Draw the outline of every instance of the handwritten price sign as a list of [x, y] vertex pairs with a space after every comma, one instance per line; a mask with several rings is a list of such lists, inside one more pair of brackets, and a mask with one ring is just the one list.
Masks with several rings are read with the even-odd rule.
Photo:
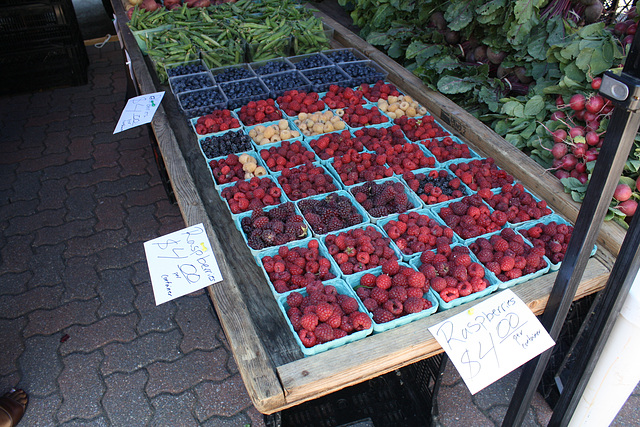
[[135, 97], [128, 100], [113, 133], [121, 132], [134, 127], [149, 123], [151, 122], [155, 113], [159, 106], [164, 95], [164, 92], [158, 92]]
[[203, 225], [198, 224], [152, 240], [145, 242], [144, 246], [156, 303], [158, 305], [200, 289], [222, 280], [222, 276]]
[[507, 289], [467, 310], [429, 328], [431, 332], [451, 359], [472, 394], [476, 393], [554, 345], [553, 341], [533, 313], [511, 290]]

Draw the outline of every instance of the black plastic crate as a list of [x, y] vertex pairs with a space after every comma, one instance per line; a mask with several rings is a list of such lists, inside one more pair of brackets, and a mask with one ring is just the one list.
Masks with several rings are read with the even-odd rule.
[[436, 398], [446, 360], [446, 355], [440, 354], [370, 380], [338, 391], [329, 395], [310, 401], [272, 415], [265, 415], [265, 424], [269, 427], [336, 427], [340, 426], [411, 427], [420, 427], [431, 426], [437, 413]]

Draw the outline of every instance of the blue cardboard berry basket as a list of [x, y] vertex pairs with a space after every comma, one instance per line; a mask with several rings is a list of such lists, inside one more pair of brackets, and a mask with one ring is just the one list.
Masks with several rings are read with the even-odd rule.
[[263, 83], [270, 91], [272, 99], [282, 95], [289, 90], [295, 90], [307, 92], [311, 91], [312, 87], [312, 83], [302, 74], [300, 70], [293, 69], [285, 71], [279, 73], [262, 76], [259, 77]]
[[320, 52], [311, 53], [291, 56], [287, 57], [287, 59], [295, 68], [299, 70], [303, 70], [327, 66], [332, 65], [332, 62], [324, 55]]
[[[462, 198], [452, 200], [436, 205], [427, 207], [430, 209], [442, 220], [442, 222], [446, 224], [444, 220], [440, 215], [441, 210], [445, 207], [447, 207], [451, 204], [462, 200]], [[454, 234], [459, 240], [463, 242], [474, 239], [478, 237], [483, 237], [490, 233], [484, 233], [480, 235], [471, 237], [467, 239], [462, 238], [454, 229]], [[488, 207], [490, 212], [493, 212], [493, 209], [487, 204], [483, 201], [484, 204]], [[508, 223], [501, 227], [501, 229], [508, 227]]]
[[[366, 211], [359, 205], [348, 191], [342, 190], [313, 196], [300, 200], [296, 201], [296, 203], [301, 212], [305, 214], [303, 208], [309, 200], [324, 200], [330, 197], [345, 197], [351, 204], [355, 210], [361, 217], [361, 222], [355, 225], [369, 223], [369, 217]], [[320, 237], [329, 233], [336, 233], [344, 229], [341, 229], [329, 231], [322, 233], [323, 230], [317, 230], [307, 221], [312, 232], [315, 237]]]
[[[463, 157], [455, 158], [448, 160], [441, 161], [436, 158], [440, 163], [441, 167], [445, 167], [453, 163], [458, 162], [461, 160], [467, 160], [478, 159], [482, 157], [470, 147], [469, 148], [470, 157]], [[445, 138], [449, 138], [453, 140], [454, 144], [463, 144], [468, 145], [457, 137], [455, 136], [446, 136], [444, 137], [428, 138], [434, 140], [437, 142], [442, 142]], [[422, 145], [428, 150], [428, 148], [425, 143], [426, 140], [421, 140], [418, 142]]]
[[[235, 132], [241, 135], [247, 135], [244, 129], [240, 128], [241, 129], [234, 129], [216, 134], [212, 134], [204, 136], [198, 136], [198, 145], [203, 156], [207, 161], [220, 156], [208, 156], [203, 148], [203, 144], [208, 138], [215, 139], [221, 137], [229, 132]], [[251, 151], [254, 148], [250, 141], [247, 141], [246, 147], [242, 147], [244, 148], [237, 152]], [[232, 154], [230, 153], [226, 153], [223, 155]]]
[[[487, 287], [483, 290], [472, 294], [454, 299], [446, 303], [442, 298], [439, 293], [431, 289], [438, 302], [438, 310], [443, 311], [478, 299], [497, 291], [499, 284], [495, 276], [490, 276], [485, 267], [485, 278], [488, 283]], [[409, 263], [412, 267], [418, 269], [422, 264], [419, 257], [411, 259]], [[476, 262], [480, 264], [474, 254], [470, 252], [470, 256], [473, 262]], [[456, 244], [455, 244], [450, 247], [461, 246]]]
[[[408, 201], [413, 205], [413, 208], [409, 209], [405, 212], [408, 212], [421, 209], [425, 207], [421, 200], [417, 196], [414, 192], [409, 189], [403, 181], [396, 177], [391, 177], [373, 181], [371, 182], [378, 184], [389, 182], [397, 182], [401, 183], [408, 197]], [[389, 215], [381, 217], [376, 217], [372, 215], [367, 211], [369, 218], [370, 222], [376, 224], [380, 221], [394, 214], [403, 212], [395, 212]], [[357, 202], [356, 194], [353, 190], [364, 185], [368, 183], [360, 183], [347, 187], [347, 189], [354, 197]]]
[[[507, 226], [510, 228], [515, 228], [521, 225], [527, 224], [532, 222], [536, 222], [541, 220], [547, 216], [551, 215], [555, 213], [551, 207], [552, 206], [546, 205], [552, 211], [545, 215], [544, 215], [537, 219], [532, 219], [521, 222], [507, 222]], [[543, 199], [541, 199], [535, 195], [528, 189], [523, 185], [525, 192], [532, 196], [536, 202], [539, 202]], [[495, 194], [501, 194], [501, 188], [496, 188], [491, 190]], [[514, 181], [513, 185], [517, 184], [519, 181]]]
[[180, 93], [177, 96], [180, 107], [187, 117], [187, 118], [191, 118], [209, 114], [216, 110], [227, 108], [228, 101], [226, 96], [221, 90], [219, 86], [212, 86], [212, 87], [190, 91]]
[[415, 145], [418, 150], [420, 150], [427, 159], [432, 158], [433, 163], [433, 167], [428, 166], [424, 167], [420, 167], [418, 164], [416, 169], [407, 170], [403, 168], [401, 173], [396, 172], [396, 170], [393, 170], [393, 164], [388, 161], [386, 162], [392, 169], [394, 173], [394, 176], [402, 178], [402, 175], [407, 172], [414, 172], [418, 171], [422, 169], [440, 169], [444, 167], [440, 164], [434, 155], [425, 147], [423, 145], [416, 142], [407, 141], [405, 144], [411, 144]]
[[[454, 170], [453, 165], [460, 165], [465, 163], [470, 164], [475, 162], [479, 162], [483, 164], [487, 164], [488, 158], [481, 157], [477, 159], [460, 159], [457, 161], [453, 160], [446, 165], [449, 170], [453, 172]], [[492, 167], [492, 171], [493, 170], [506, 173], [502, 168], [498, 167], [498, 165], [494, 162]], [[512, 185], [515, 181], [515, 178], [507, 173], [507, 179]], [[498, 185], [492, 187], [493, 190], [501, 187]], [[465, 183], [471, 190], [475, 192], [472, 187]]]
[[[531, 228], [539, 224], [544, 224], [546, 225], [552, 222], [555, 222], [559, 224], [564, 224], [573, 228], [573, 225], [567, 220], [556, 213], [543, 217], [539, 220], [534, 220], [519, 224], [515, 228], [516, 231], [524, 236], [526, 241], [527, 239], [522, 232]], [[551, 262], [551, 260], [547, 258], [550, 266], [549, 271], [557, 271], [560, 267], [562, 262], [556, 263]], [[595, 243], [589, 256], [594, 256], [597, 251], [597, 246]]]
[[[442, 228], [449, 228], [446, 225], [438, 215], [434, 214], [432, 210], [428, 208], [425, 208], [411, 211], [419, 215], [423, 215], [437, 222]], [[407, 253], [399, 248], [395, 241], [391, 239], [393, 243], [400, 253], [402, 253], [402, 260], [407, 263], [413, 259], [420, 256], [421, 252]], [[393, 214], [377, 222], [376, 225], [383, 229], [388, 236], [385, 227], [390, 221], [397, 221], [401, 214]], [[462, 242], [454, 232], [450, 245], [461, 244]], [[412, 213], [410, 211], [406, 214]], [[434, 251], [436, 248], [432, 248]]]
[[[551, 263], [545, 255], [543, 258], [547, 266], [529, 275], [524, 275], [518, 278], [506, 281], [499, 280], [496, 275], [485, 267], [485, 273], [487, 277], [491, 277], [493, 282], [498, 283], [498, 290], [506, 289], [541, 276], [549, 272]], [[492, 235], [500, 234], [501, 230], [481, 236], [482, 238], [489, 239]], [[466, 240], [464, 245], [468, 247], [472, 242], [478, 239], [478, 238]], [[530, 241], [523, 237], [525, 244], [532, 248], [532, 245]]]
[[[292, 333], [297, 343], [305, 357], [310, 356], [354, 342], [361, 339], [365, 338], [373, 332], [373, 322], [371, 328], [360, 331], [356, 331], [344, 337], [313, 346], [308, 348], [303, 345], [298, 335], [288, 318], [287, 313], [289, 307], [286, 301], [286, 295], [278, 297], [278, 305], [287, 322]], [[366, 314], [368, 312], [362, 303], [347, 283], [340, 279], [336, 279], [324, 283], [335, 287], [339, 294], [344, 294], [355, 298], [359, 306], [359, 310]], [[300, 290], [299, 292], [306, 297], [306, 290]]]
[[352, 86], [357, 86], [364, 83], [373, 84], [380, 80], [385, 80], [389, 73], [383, 69], [376, 63], [370, 60], [361, 60], [363, 61], [348, 62], [337, 65], [351, 78]]
[[[331, 85], [335, 85], [347, 87], [353, 86], [351, 77], [346, 73], [337, 65], [330, 65], [322, 67], [301, 70], [303, 75], [312, 83], [314, 90], [319, 93], [327, 91]], [[329, 79], [327, 78], [328, 75], [335, 78]]]
[[318, 246], [319, 256], [328, 259], [330, 266], [329, 272], [335, 276], [333, 278], [322, 280], [324, 282], [328, 282], [341, 277], [340, 271], [335, 261], [328, 252], [321, 240], [314, 238], [307, 238], [307, 239], [290, 242], [284, 245], [267, 248], [259, 252], [256, 256], [256, 261], [261, 268], [273, 294], [277, 298], [284, 296], [294, 291], [298, 291], [301, 289], [292, 289], [282, 293], [277, 291], [269, 274], [265, 269], [263, 260], [267, 257], [272, 257], [277, 255], [281, 246], [285, 246], [290, 249], [295, 248], [308, 248], [309, 244], [312, 240], [316, 241], [320, 244]]
[[[169, 78], [169, 84], [172, 91], [176, 95], [184, 92], [211, 87], [215, 85], [214, 81], [210, 73], [205, 71], [200, 73], [183, 75]], [[184, 88], [187, 84], [191, 88]]]
[[[227, 103], [229, 109], [236, 109], [246, 104], [251, 101], [256, 101], [270, 98], [270, 91], [258, 77], [254, 77], [241, 80], [233, 80], [218, 84], [228, 100]], [[244, 90], [248, 90], [247, 88], [253, 89], [252, 93], [241, 96], [236, 96], [232, 90], [235, 86], [239, 86], [245, 88]]]
[[[233, 181], [225, 183], [219, 183], [213, 174], [211, 163], [215, 161], [226, 159], [231, 154], [223, 156], [217, 157], [213, 159], [208, 160], [208, 166], [211, 173], [215, 188], [219, 191], [220, 187], [224, 185], [228, 185], [235, 182], [242, 180], [240, 179], [234, 179]], [[255, 150], [251, 150], [238, 153], [232, 153], [239, 157], [244, 154], [249, 155], [256, 159], [256, 164], [265, 168], [265, 172], [266, 170], [268, 174], [265, 164]]]
[[[308, 145], [304, 140], [297, 138], [286, 140], [284, 142], [291, 144], [299, 143], [302, 148], [303, 149], [310, 152], [314, 156], [309, 160], [304, 163], [313, 162], [319, 162], [319, 158], [316, 156], [314, 151]], [[269, 149], [282, 147], [283, 141], [275, 143], [259, 146], [257, 148], [258, 155], [262, 155], [262, 153], [269, 150]], [[272, 174], [277, 173], [278, 171], [269, 167], [268, 159], [264, 161], [267, 166], [268, 171]], [[302, 164], [298, 164], [297, 166]]]
[[[360, 178], [359, 177], [360, 181], [354, 184], [350, 185], [346, 184], [342, 179], [338, 170], [334, 168], [334, 163], [336, 160], [335, 156], [329, 160], [323, 162], [323, 163], [332, 175], [341, 182], [342, 186], [346, 189], [357, 186], [361, 185], [367, 182], [364, 178]], [[385, 163], [382, 165], [374, 165], [377, 167], [381, 166], [385, 168], [385, 171], [390, 170], [389, 166]], [[373, 154], [374, 156], [378, 156], [376, 153], [372, 153], [368, 151], [364, 151], [359, 153], [360, 154], [368, 153], [369, 154]], [[381, 181], [385, 179], [391, 178], [394, 176], [389, 176], [391, 177], [382, 178], [376, 181]]]
[[[398, 327], [429, 316], [433, 314], [438, 310], [439, 302], [434, 292], [430, 289], [425, 294], [424, 292], [423, 297], [431, 302], [432, 307], [421, 311], [417, 313], [410, 313], [385, 323], [378, 323], [372, 320], [373, 322], [373, 333], [379, 333]], [[368, 271], [361, 272], [344, 278], [355, 293], [355, 288], [359, 286], [362, 276], [368, 273], [374, 274], [376, 276], [382, 274], [382, 266]], [[415, 270], [417, 269], [409, 264], [401, 262], [400, 265], [410, 267]], [[367, 310], [368, 314], [372, 317], [372, 313]], [[356, 295], [360, 302], [360, 297], [356, 294]]]
[[385, 127], [389, 127], [393, 125], [393, 120], [386, 114], [383, 111], [379, 110], [377, 105], [373, 105], [366, 103], [361, 105], [366, 111], [370, 111], [374, 108], [378, 109], [379, 113], [381, 117], [381, 123], [372, 123], [362, 124], [350, 123], [352, 124], [347, 123], [347, 126], [354, 131], [361, 128], [375, 126]]
[[[354, 138], [353, 134], [350, 129], [346, 128], [343, 130], [335, 131], [313, 136], [305, 138], [305, 140], [308, 144], [314, 151], [322, 164], [326, 165], [329, 161], [330, 163], [335, 156], [329, 156], [325, 153], [320, 148], [316, 148], [317, 146], [317, 141], [321, 138], [335, 134], [341, 135], [345, 138], [353, 139]], [[363, 145], [363, 149], [358, 152], [365, 152], [366, 150]]]
[[[331, 245], [327, 244], [327, 237], [331, 235], [336, 236], [342, 233], [348, 233], [352, 230], [357, 229], [365, 229], [372, 228], [379, 233], [383, 238], [388, 238], [385, 232], [381, 228], [374, 224], [368, 223], [362, 223], [357, 225], [343, 229], [332, 232], [318, 237], [322, 239], [323, 245], [324, 243], [327, 248], [330, 254], [331, 252]], [[402, 254], [396, 249], [398, 248], [393, 246], [389, 240], [388, 246], [393, 252], [398, 261], [402, 261]], [[342, 277], [346, 279], [352, 275], [359, 272], [355, 272], [350, 274], [346, 274], [341, 270]], [[369, 271], [376, 267], [372, 267], [361, 271]]]
[[217, 84], [233, 81], [242, 80], [248, 79], [257, 77], [252, 68], [248, 64], [244, 63], [242, 64], [238, 64], [219, 67], [215, 68], [211, 68], [210, 71]]
[[198, 134], [196, 130], [196, 126], [198, 119], [206, 115], [191, 118], [189, 121], [192, 128], [197, 137], [205, 137], [210, 136], [221, 135], [229, 131], [236, 131], [242, 129], [243, 127], [237, 115], [234, 111], [229, 111], [232, 118], [238, 119], [239, 123], [239, 127], [230, 128], [227, 130], [217, 132], [213, 132], [204, 134]]
[[[227, 207], [233, 218], [251, 211], [245, 211], [237, 213], [232, 213], [228, 200], [221, 193], [226, 189], [238, 185], [240, 181], [236, 181], [227, 184], [219, 185], [217, 188], [220, 197]], [[287, 201], [281, 188], [277, 182], [271, 175], [266, 175], [258, 178], [261, 180], [265, 179], [271, 181], [281, 190], [281, 195], [279, 200], [279, 204]], [[248, 182], [250, 180], [243, 180]], [[269, 206], [275, 206], [274, 204]]]
[[[279, 73], [285, 71], [292, 70], [296, 69], [294, 65], [285, 57], [276, 57], [276, 58], [258, 61], [256, 61], [249, 63], [250, 68], [254, 71], [255, 75], [260, 76], [266, 76]], [[275, 66], [274, 69], [278, 71], [271, 70], [271, 66]]]
[[[240, 122], [244, 128], [251, 128], [260, 125], [265, 125], [265, 123], [270, 123], [277, 122], [277, 120], [270, 120], [266, 120], [263, 122], [250, 125], [246, 123], [241, 119], [240, 118], [240, 114], [242, 107], [242, 106], [232, 110], [237, 116], [240, 121]], [[284, 113], [277, 106], [277, 104], [274, 100], [274, 108], [281, 113], [281, 118], [279, 119], [278, 120], [283, 119], [287, 120], [288, 119]], [[249, 104], [244, 104], [247, 105]]]
[[348, 62], [353, 62], [365, 60], [368, 60], [368, 57], [358, 50], [354, 48], [343, 48], [339, 49], [332, 49], [321, 51], [333, 64], [340, 64]]
[[[343, 188], [340, 182], [332, 175], [328, 171], [322, 164], [323, 163], [317, 161], [315, 162], [309, 163], [290, 168], [293, 172], [305, 166], [309, 165], [317, 168], [321, 168], [326, 179], [330, 180], [330, 181], [335, 187], [335, 189], [326, 192], [304, 197], [295, 197], [292, 195], [285, 193], [287, 200], [295, 202], [309, 197], [316, 196], [320, 196], [337, 191], [342, 190]], [[284, 189], [283, 183], [281, 182], [282, 170], [277, 172], [272, 172], [272, 176], [277, 180], [279, 185]]]

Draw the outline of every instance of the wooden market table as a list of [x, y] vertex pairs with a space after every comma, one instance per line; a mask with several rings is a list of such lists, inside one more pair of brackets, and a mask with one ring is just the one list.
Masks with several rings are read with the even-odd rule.
[[[112, 0], [117, 19], [115, 23], [122, 47], [129, 55], [139, 93], [150, 93], [165, 89], [167, 93], [151, 124], [186, 226], [204, 224], [218, 261], [224, 280], [207, 288], [248, 392], [255, 407], [264, 414], [271, 414], [378, 376], [440, 353], [442, 349], [428, 330], [430, 326], [469, 307], [469, 303], [310, 357], [304, 357], [296, 343], [263, 275], [233, 222], [230, 213], [213, 186], [212, 178], [188, 121], [181, 112], [168, 87], [160, 85], [148, 59], [143, 56], [126, 24], [127, 19], [120, 0]], [[494, 158], [499, 166], [513, 175], [538, 197], [547, 201], [554, 210], [574, 222], [579, 209], [556, 178], [447, 98], [426, 88], [418, 78], [324, 13], [318, 12], [318, 16], [335, 29], [333, 45], [357, 48], [389, 72], [388, 79], [421, 103], [451, 131], [480, 153]], [[605, 223], [601, 231], [596, 255], [590, 259], [575, 298], [579, 299], [603, 288], [624, 237], [624, 229], [612, 223]], [[543, 311], [557, 273], [551, 273], [516, 286], [511, 289], [538, 315]]]

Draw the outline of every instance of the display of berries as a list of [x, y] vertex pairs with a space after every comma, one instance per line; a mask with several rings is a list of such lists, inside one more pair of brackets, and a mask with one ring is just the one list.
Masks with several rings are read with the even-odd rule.
[[341, 132], [335, 132], [324, 134], [307, 142], [321, 160], [326, 160], [344, 155], [350, 149], [360, 152], [364, 150], [363, 143], [352, 137], [352, 135], [348, 130], [344, 130]]
[[376, 82], [385, 78], [385, 74], [381, 69], [376, 66], [374, 62], [366, 60], [360, 61], [339, 64], [344, 73], [345, 71], [351, 79], [351, 85], [356, 86], [366, 83], [373, 84]]
[[433, 306], [431, 302], [423, 296], [429, 291], [429, 283], [423, 273], [414, 269], [407, 265], [401, 264], [393, 259], [382, 264], [381, 271], [363, 274], [356, 288], [356, 293], [372, 316], [374, 323], [383, 324], [410, 314], [418, 313]]
[[278, 177], [278, 182], [289, 199], [295, 201], [314, 195], [331, 192], [338, 189], [334, 183], [330, 174], [321, 166], [308, 163], [295, 168], [291, 168], [283, 169], [281, 173]]
[[366, 99], [372, 102], [376, 103], [380, 99], [386, 99], [390, 96], [398, 96], [401, 94], [395, 85], [390, 83], [386, 83], [382, 80], [378, 80], [375, 84], [371, 85], [372, 84], [365, 83], [359, 86], [359, 88], [363, 93]]
[[472, 190], [477, 191], [482, 188], [496, 188], [501, 187], [506, 184], [510, 184], [514, 182], [514, 178], [504, 170], [498, 168], [493, 158], [475, 159], [467, 162], [453, 163], [448, 166], [451, 171], [462, 180], [462, 182]]
[[420, 256], [417, 269], [424, 274], [429, 286], [437, 293], [444, 302], [448, 303], [460, 297], [464, 297], [484, 290], [491, 285], [486, 276], [485, 268], [480, 263], [473, 261], [470, 249], [464, 246], [453, 246], [439, 248], [437, 253], [433, 251], [425, 251]]
[[209, 162], [213, 177], [217, 184], [225, 184], [236, 181], [253, 178], [255, 176], [259, 177], [267, 175], [266, 169], [258, 164], [257, 158], [247, 153], [244, 153], [239, 156], [236, 154], [231, 154], [224, 158], [220, 159], [215, 159]]
[[349, 149], [344, 155], [334, 158], [331, 164], [340, 179], [345, 186], [350, 186], [358, 183], [380, 179], [392, 176], [393, 172], [385, 163], [387, 158], [386, 155], [378, 155], [374, 153], [366, 152], [358, 152], [353, 149]]
[[416, 141], [428, 138], [444, 137], [450, 135], [448, 131], [444, 130], [439, 124], [435, 123], [434, 117], [430, 115], [427, 115], [420, 118], [411, 118], [404, 116], [394, 119], [394, 123], [400, 126], [402, 130], [409, 140]]
[[275, 104], [275, 99], [269, 98], [265, 100], [251, 101], [241, 107], [238, 113], [238, 116], [245, 126], [251, 126], [262, 123], [279, 120], [283, 117], [282, 112]]
[[571, 225], [556, 221], [550, 221], [547, 223], [539, 222], [532, 226], [517, 230], [532, 243], [534, 247], [540, 247], [544, 249], [544, 254], [552, 263], [557, 265], [563, 261], [574, 227]]
[[223, 134], [205, 137], [199, 140], [200, 145], [205, 156], [210, 159], [227, 155], [233, 153], [238, 153], [252, 150], [251, 138], [242, 131], [229, 131]]
[[348, 125], [355, 128], [371, 125], [375, 125], [388, 122], [390, 120], [382, 113], [381, 113], [377, 107], [367, 107], [359, 105], [344, 108], [342, 118]]
[[420, 141], [436, 158], [441, 163], [456, 159], [471, 158], [473, 154], [467, 144], [462, 142], [458, 142], [451, 137], [447, 136], [443, 138], [430, 138]]
[[544, 258], [545, 251], [543, 247], [533, 247], [525, 241], [523, 237], [512, 229], [506, 228], [498, 233], [494, 234], [487, 238], [481, 237], [472, 242], [469, 247], [483, 265], [497, 277], [500, 281], [504, 282], [532, 274], [547, 267], [547, 262]]
[[366, 100], [362, 98], [364, 94], [362, 91], [348, 87], [344, 87], [336, 85], [331, 85], [326, 93], [322, 98], [322, 99], [329, 108], [334, 109], [343, 109], [347, 107], [352, 107], [366, 103]]
[[491, 211], [488, 205], [484, 203], [481, 197], [477, 194], [463, 197], [460, 201], [454, 201], [440, 209], [438, 213], [440, 217], [458, 235], [465, 240], [500, 230], [507, 222], [507, 214], [501, 211]]
[[443, 226], [439, 222], [427, 215], [413, 211], [404, 214], [400, 214], [397, 219], [392, 219], [384, 224], [383, 228], [387, 234], [398, 247], [403, 254], [410, 255], [436, 249], [440, 247], [446, 248], [453, 243], [453, 230], [447, 226]]
[[250, 129], [248, 133], [251, 139], [258, 145], [265, 145], [300, 137], [300, 132], [292, 128], [288, 120], [284, 119], [281, 119], [276, 122], [259, 124]]
[[532, 220], [537, 220], [544, 216], [553, 213], [544, 200], [537, 201], [532, 194], [526, 191], [521, 183], [512, 184], [507, 184], [502, 186], [499, 192], [494, 194], [490, 189], [480, 189], [478, 193], [490, 207], [497, 211], [505, 212], [508, 222], [514, 224]]
[[364, 219], [362, 215], [349, 197], [336, 193], [332, 193], [323, 198], [310, 198], [299, 201], [297, 205], [311, 228], [317, 234], [324, 234], [343, 229], [362, 223]]
[[315, 161], [315, 154], [304, 146], [298, 139], [293, 141], [283, 141], [276, 145], [260, 150], [260, 156], [268, 168], [272, 171], [282, 171], [283, 169], [290, 168], [307, 163]]
[[261, 250], [268, 247], [284, 245], [289, 242], [306, 238], [308, 234], [308, 229], [303, 217], [296, 210], [293, 202], [286, 202], [268, 209], [258, 208], [254, 209], [251, 213], [241, 218], [240, 223], [241, 230], [246, 236], [248, 246], [255, 250]]
[[355, 332], [367, 330], [372, 327], [372, 320], [366, 313], [362, 312], [356, 298], [350, 295], [339, 293], [334, 285], [320, 285], [307, 286], [306, 295], [299, 291], [294, 291], [287, 295], [285, 307], [288, 319], [304, 347], [308, 348], [350, 335]]
[[406, 142], [402, 144], [399, 143], [394, 145], [386, 144], [376, 149], [376, 153], [386, 155], [387, 163], [396, 175], [401, 175], [412, 170], [427, 168], [434, 168], [436, 164], [436, 158], [425, 153], [418, 144]]
[[350, 190], [356, 200], [372, 217], [379, 218], [396, 213], [402, 213], [417, 207], [409, 198], [407, 191], [403, 184], [399, 181], [389, 180], [390, 181], [375, 182], [369, 181], [361, 185], [351, 188]]
[[395, 126], [378, 128], [372, 127], [366, 127], [358, 129], [354, 131], [354, 139], [364, 145], [369, 151], [376, 151], [381, 147], [385, 147], [390, 144], [393, 145], [406, 143], [407, 141], [399, 125], [393, 125]]
[[325, 281], [337, 277], [331, 270], [332, 265], [330, 260], [321, 254], [320, 244], [318, 240], [312, 239], [306, 245], [290, 247], [286, 245], [279, 246], [277, 254], [263, 256], [260, 261], [264, 270], [267, 274], [274, 288], [277, 293], [284, 293], [294, 289], [302, 289], [317, 281]]
[[354, 228], [334, 234], [328, 234], [324, 241], [329, 253], [335, 260], [343, 274], [347, 275], [374, 268], [389, 260], [397, 260], [398, 258], [396, 253], [391, 246], [389, 237], [385, 236], [376, 226], [370, 225], [368, 226], [358, 227]]
[[426, 205], [441, 203], [467, 195], [465, 187], [461, 185], [461, 180], [444, 169], [434, 170], [425, 173], [419, 173], [407, 172], [402, 175], [409, 188], [415, 192]]
[[294, 121], [295, 124], [305, 136], [312, 136], [337, 131], [344, 130], [346, 127], [346, 123], [341, 119], [340, 115], [331, 110], [320, 112], [310, 114], [304, 113], [300, 113]]
[[286, 92], [282, 95], [276, 98], [279, 108], [283, 110], [289, 117], [297, 116], [300, 112], [309, 113], [313, 113], [322, 111], [326, 108], [326, 104], [321, 100], [320, 100], [317, 92], [307, 92], [295, 90], [291, 90]]
[[426, 116], [427, 112], [427, 109], [421, 105], [411, 97], [407, 95], [400, 94], [399, 96], [390, 95], [385, 99], [378, 99], [377, 104], [378, 108], [386, 114], [392, 119], [397, 119], [401, 117], [409, 117], [409, 118]]
[[222, 110], [216, 110], [207, 115], [198, 117], [194, 125], [197, 134], [202, 135], [226, 131], [230, 129], [240, 128], [240, 123], [238, 119], [233, 116], [230, 110], [226, 109]]
[[282, 201], [282, 192], [274, 180], [268, 176], [256, 177], [246, 181], [239, 181], [222, 189], [221, 196], [226, 199], [230, 209], [233, 214], [238, 214], [267, 206], [280, 204]]

